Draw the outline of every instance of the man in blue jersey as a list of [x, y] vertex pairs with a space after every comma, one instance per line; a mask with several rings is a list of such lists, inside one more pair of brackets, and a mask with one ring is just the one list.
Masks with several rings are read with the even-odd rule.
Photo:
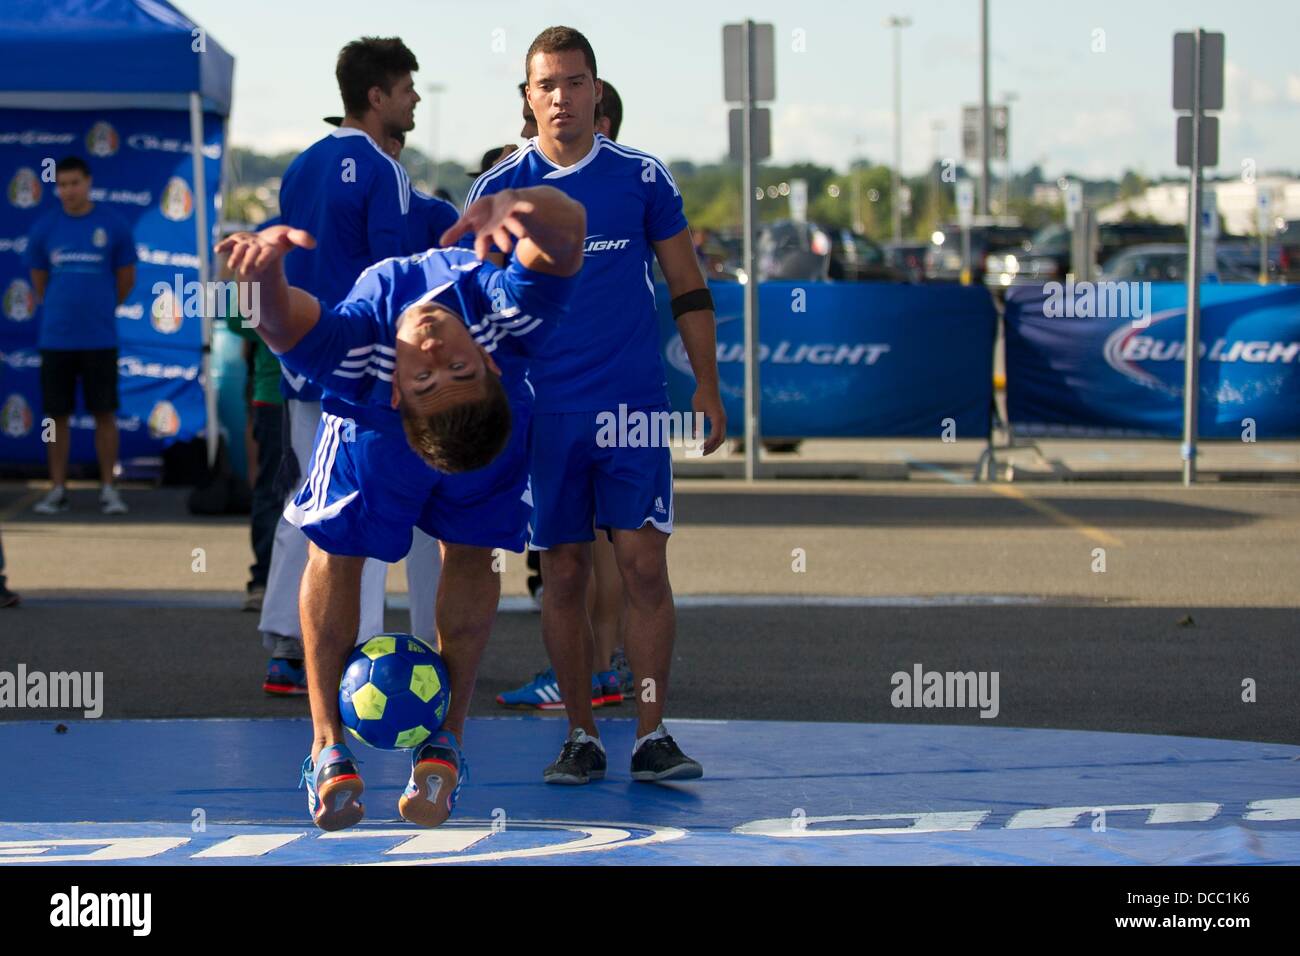
[[667, 393], [659, 346], [650, 259], [657, 257], [669, 286], [674, 315], [697, 381], [692, 408], [712, 426], [703, 452], [713, 452], [725, 438], [725, 414], [718, 389], [713, 305], [697, 262], [679, 193], [665, 165], [652, 155], [615, 143], [594, 130], [596, 109], [602, 91], [591, 46], [578, 30], [555, 26], [540, 33], [526, 55], [526, 100], [538, 123], [538, 136], [477, 180], [469, 195], [470, 203], [501, 190], [547, 182], [584, 204], [588, 218], [583, 273], [568, 316], [541, 348], [531, 377], [536, 390], [531, 463], [534, 504], [530, 546], [543, 550], [543, 635], [572, 730], [557, 760], [543, 771], [546, 782], [577, 785], [605, 776], [606, 758], [590, 708], [593, 638], [584, 602], [592, 564], [593, 525], [611, 535], [626, 594], [625, 646], [637, 685], [637, 732], [630, 768], [634, 780], [655, 781], [700, 777], [702, 765], [683, 754], [662, 724], [676, 622], [666, 565], [666, 545], [673, 526], [671, 450], [667, 447], [610, 447], [601, 437], [600, 419], [610, 414], [667, 412]]
[[[256, 330], [289, 370], [320, 384], [326, 393], [311, 473], [287, 513], [312, 541], [301, 607], [314, 740], [302, 771], [313, 821], [327, 831], [349, 826], [361, 820], [363, 783], [343, 737], [337, 701], [340, 676], [357, 630], [362, 567], [366, 557], [395, 562], [407, 553], [416, 527], [442, 543], [443, 568], [437, 600], [438, 639], [451, 681], [451, 707], [441, 732], [412, 752], [412, 775], [398, 805], [404, 820], [435, 827], [451, 814], [464, 776], [460, 747], [478, 664], [495, 616], [501, 585], [493, 567], [493, 548], [523, 549], [530, 510], [527, 467], [532, 390], [526, 377], [536, 344], [565, 312], [581, 264], [585, 217], [582, 207], [552, 187], [501, 191], [470, 206], [444, 242], [472, 229], [478, 237], [478, 252], [446, 248], [380, 262], [364, 272], [349, 295], [333, 308], [288, 282], [281, 262], [291, 248], [310, 249], [315, 242], [308, 233], [284, 226], [228, 238], [217, 247], [238, 279], [260, 281], [262, 308]], [[480, 261], [491, 241], [514, 255], [506, 269]], [[482, 415], [484, 392], [506, 397]]]
[[95, 420], [95, 445], [101, 481], [100, 504], [104, 514], [124, 514], [128, 510], [112, 480], [119, 445], [116, 411], [119, 406], [116, 309], [130, 293], [135, 280], [136, 253], [130, 225], [106, 204], [91, 202], [92, 177], [87, 163], [74, 155], [55, 164], [56, 188], [61, 206], [38, 219], [29, 235], [25, 256], [35, 297], [43, 306], [39, 337], [43, 415], [54, 421], [53, 439], [48, 446], [48, 459], [53, 488], [35, 506], [36, 513], [55, 514], [69, 510], [69, 500], [65, 488], [71, 441], [69, 426], [80, 378], [84, 404]]
[[[412, 74], [419, 66], [414, 55], [399, 38], [366, 37], [344, 45], [336, 60], [336, 78], [345, 112], [338, 128], [296, 157], [281, 180], [279, 222], [311, 233], [318, 245], [286, 261], [288, 280], [331, 307], [347, 295], [363, 269], [385, 258], [414, 252], [408, 232], [411, 187], [406, 172], [386, 148], [390, 140], [414, 128], [414, 109], [419, 100]], [[307, 563], [307, 538], [283, 519], [277, 526], [259, 627], [270, 655], [264, 687], [269, 693], [302, 695], [307, 689], [303, 664], [298, 595]], [[309, 470], [311, 446], [321, 417], [321, 389], [304, 377], [286, 369], [282, 378], [289, 443], [301, 474]], [[386, 566], [376, 561], [366, 565], [361, 618], [363, 637], [382, 631]]]

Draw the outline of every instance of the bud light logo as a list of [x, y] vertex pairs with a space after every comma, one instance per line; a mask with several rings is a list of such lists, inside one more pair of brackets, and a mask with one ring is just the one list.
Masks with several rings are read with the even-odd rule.
[[11, 205], [23, 209], [33, 208], [39, 204], [42, 196], [42, 187], [39, 179], [35, 171], [28, 167], [22, 167], [16, 171], [8, 186], [8, 198]]
[[85, 139], [86, 148], [92, 156], [103, 158], [112, 156], [118, 151], [120, 144], [119, 136], [113, 126], [105, 121], [99, 121], [94, 124], [87, 133]]
[[150, 436], [156, 439], [169, 438], [176, 435], [180, 428], [180, 417], [174, 406], [169, 402], [164, 400], [155, 404], [148, 417], [148, 428]]
[[184, 221], [192, 214], [194, 202], [192, 193], [186, 182], [179, 177], [172, 177], [163, 192], [160, 207], [163, 216], [172, 221]]
[[[1106, 338], [1102, 353], [1107, 364], [1130, 381], [1172, 395], [1182, 395], [1186, 351], [1185, 332], [1185, 309], [1177, 308], [1154, 313], [1146, 326], [1122, 325]], [[1238, 377], [1229, 375], [1226, 366], [1241, 364], [1247, 366], [1270, 365], [1292, 366], [1300, 362], [1300, 342], [1267, 338], [1254, 339], [1247, 337], [1251, 329], [1249, 323], [1242, 323], [1228, 333], [1199, 343], [1199, 356], [1202, 362], [1224, 363], [1215, 374], [1222, 384]], [[1227, 396], [1219, 394], [1220, 401]]]
[[14, 279], [6, 289], [3, 298], [3, 312], [6, 318], [18, 322], [29, 321], [33, 317], [35, 310], [35, 304], [33, 292], [30, 285], [22, 279]]
[[11, 394], [0, 408], [0, 431], [7, 437], [17, 439], [26, 436], [31, 430], [33, 423], [33, 416], [30, 406], [21, 394]]

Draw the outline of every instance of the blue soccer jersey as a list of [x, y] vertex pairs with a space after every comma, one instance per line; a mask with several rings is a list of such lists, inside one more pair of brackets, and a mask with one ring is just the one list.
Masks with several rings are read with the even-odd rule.
[[558, 167], [542, 153], [536, 138], [480, 177], [470, 191], [467, 203], [502, 189], [549, 185], [559, 189], [586, 207], [587, 225], [583, 268], [566, 317], [538, 352], [532, 375], [538, 413], [592, 411], [615, 408], [622, 402], [631, 407], [658, 405], [667, 401], [665, 376], [660, 353], [652, 269], [653, 243], [672, 237], [687, 227], [680, 194], [665, 164], [653, 156], [596, 134], [591, 151], [571, 167]]
[[332, 308], [323, 307], [319, 322], [291, 349], [278, 357], [288, 371], [312, 381], [324, 390], [323, 406], [345, 415], [347, 405], [378, 406], [391, 411], [391, 423], [400, 428], [398, 413], [390, 408], [396, 357], [396, 335], [401, 315], [412, 305], [433, 301], [459, 315], [475, 339], [491, 355], [502, 372], [502, 384], [513, 407], [531, 407], [533, 394], [527, 377], [532, 356], [567, 309], [577, 279], [532, 271], [512, 259], [505, 269], [477, 259], [471, 251], [455, 248], [435, 249], [409, 257], [387, 259], [366, 270], [347, 297]]
[[96, 203], [89, 212], [79, 216], [68, 215], [60, 206], [38, 220], [29, 235], [25, 258], [29, 268], [48, 272], [38, 343], [41, 350], [110, 349], [118, 345], [115, 315], [117, 303], [116, 271], [137, 261], [131, 226], [120, 215], [102, 203]]
[[431, 196], [413, 188], [411, 192], [411, 203], [408, 218], [408, 227], [410, 238], [410, 252], [417, 252], [441, 246], [440, 236], [459, 219], [459, 212], [453, 204], [437, 197]]
[[[411, 188], [406, 171], [359, 128], [339, 128], [304, 151], [292, 162], [281, 181], [279, 222], [309, 231], [317, 242], [313, 250], [297, 250], [284, 261], [288, 282], [315, 295], [327, 309], [345, 298], [364, 269], [386, 258], [410, 254], [407, 217], [411, 201]], [[282, 391], [289, 397], [308, 401], [319, 400], [321, 392], [286, 370]]]

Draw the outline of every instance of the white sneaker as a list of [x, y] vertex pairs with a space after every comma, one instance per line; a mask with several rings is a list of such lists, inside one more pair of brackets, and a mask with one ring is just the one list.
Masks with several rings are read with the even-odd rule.
[[106, 515], [126, 514], [129, 510], [114, 486], [104, 486], [101, 490], [100, 494], [101, 512]]
[[66, 491], [63, 487], [59, 486], [51, 489], [33, 508], [34, 513], [46, 515], [60, 514], [69, 510], [70, 505]]

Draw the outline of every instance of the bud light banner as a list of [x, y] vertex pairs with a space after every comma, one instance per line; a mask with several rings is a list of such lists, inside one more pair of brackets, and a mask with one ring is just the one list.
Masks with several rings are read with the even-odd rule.
[[[1021, 434], [1173, 438], [1182, 437], [1187, 288], [1179, 283], [1094, 283], [1063, 288], [1059, 283], [1011, 289], [1006, 306], [1006, 365], [1008, 418]], [[1259, 439], [1300, 437], [1300, 287], [1205, 284], [1201, 289], [1198, 435], [1205, 438], [1240, 438], [1249, 418]], [[1110, 286], [1143, 287], [1112, 290]]]
[[[0, 462], [40, 462], [45, 456], [38, 429], [42, 418], [37, 345], [41, 311], [34, 298], [23, 256], [32, 226], [43, 215], [60, 207], [55, 188], [54, 163], [67, 156], [79, 156], [89, 164], [92, 176], [92, 201], [112, 209], [131, 225], [137, 257], [135, 287], [117, 311], [123, 460], [157, 456], [171, 440], [188, 440], [204, 430], [203, 386], [199, 374], [203, 318], [195, 235], [195, 202], [189, 120], [187, 112], [159, 110], [30, 110], [0, 109], [0, 268], [0, 408]], [[209, 224], [216, 222], [214, 197], [220, 190], [222, 123], [217, 115], [204, 116], [204, 152]], [[74, 417], [73, 461], [94, 461], [89, 426], [84, 437], [78, 432], [80, 413]], [[27, 414], [33, 418], [33, 432], [23, 426]]]
[[[982, 287], [880, 283], [800, 283], [775, 281], [759, 284], [760, 338], [761, 433], [767, 438], [937, 436], [950, 428], [955, 435], [987, 436], [992, 398], [992, 359], [996, 314], [988, 292]], [[709, 283], [716, 307], [720, 383], [731, 435], [742, 436], [744, 429], [744, 354], [743, 286], [731, 283]], [[670, 399], [675, 410], [689, 411], [695, 384], [685, 350], [672, 318], [668, 290], [661, 284], [656, 293]]]

